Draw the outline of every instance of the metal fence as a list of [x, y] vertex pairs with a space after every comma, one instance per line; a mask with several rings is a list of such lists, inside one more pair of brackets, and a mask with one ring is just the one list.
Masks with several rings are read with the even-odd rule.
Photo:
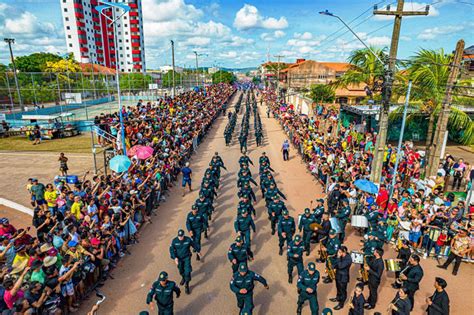
[[[0, 112], [5, 113], [21, 112], [27, 110], [32, 110], [45, 107], [80, 104], [94, 102], [94, 100], [116, 97], [117, 85], [115, 74], [109, 74], [89, 72], [69, 72], [55, 73], [51, 72], [31, 73], [17, 72], [18, 83], [17, 87], [13, 72], [0, 72]], [[136, 100], [141, 99], [149, 101], [171, 93], [172, 81], [169, 76], [156, 73], [145, 74], [137, 73], [124, 73], [119, 76], [121, 94], [125, 100]], [[183, 92], [196, 86], [211, 82], [211, 75], [202, 73], [187, 72], [175, 74], [175, 84], [176, 92]]]

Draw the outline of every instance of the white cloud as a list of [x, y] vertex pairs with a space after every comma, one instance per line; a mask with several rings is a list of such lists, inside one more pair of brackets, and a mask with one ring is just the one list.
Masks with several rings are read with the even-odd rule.
[[464, 29], [465, 27], [461, 25], [445, 25], [447, 26], [442, 26], [438, 27], [430, 28], [423, 30], [417, 37], [418, 39], [425, 40], [430, 40], [435, 38], [439, 36], [440, 35], [444, 35], [456, 32], [458, 32]]
[[[406, 2], [405, 1], [403, 10], [406, 11], [418, 11], [422, 12], [425, 11], [426, 5], [428, 5], [428, 3], [420, 2], [413, 2], [409, 1], [411, 2]], [[434, 6], [430, 6], [428, 16], [438, 16], [440, 13], [438, 9]], [[389, 16], [383, 15], [375, 15], [373, 19], [376, 20], [390, 20], [394, 18], [394, 16], [393, 15]], [[390, 11], [396, 11], [397, 5], [393, 3], [390, 7]], [[379, 7], [378, 10], [382, 11], [386, 11], [386, 6], [382, 7]], [[414, 16], [406, 16], [403, 18], [411, 18]]]
[[211, 41], [212, 40], [208, 37], [189, 37], [184, 43], [184, 45], [189, 46], [207, 46]]
[[219, 57], [224, 58], [236, 58], [238, 54], [236, 53], [238, 52], [233, 51], [229, 51], [227, 52], [223, 52], [219, 54]]
[[272, 33], [262, 33], [260, 36], [261, 39], [265, 41], [273, 41], [280, 38], [284, 37], [286, 34], [286, 33], [280, 30], [278, 30]]
[[258, 28], [271, 29], [284, 29], [288, 27], [288, 23], [285, 17], [281, 17], [277, 19], [273, 17], [265, 17], [261, 16], [258, 10], [255, 6], [245, 4], [236, 14], [233, 25], [236, 29], [241, 30], [245, 30]]
[[160, 22], [171, 21], [179, 19], [190, 20], [198, 18], [202, 16], [203, 14], [202, 10], [198, 9], [192, 5], [187, 4], [182, 0], [169, 0], [165, 1], [159, 0], [143, 0], [142, 3], [144, 20], [151, 22]]
[[294, 38], [305, 40], [309, 40], [313, 38], [312, 34], [309, 32], [306, 32], [302, 33], [294, 33]]
[[278, 30], [274, 32], [274, 37], [277, 38], [281, 38], [285, 36], [286, 35], [285, 32], [281, 31], [282, 30]]
[[373, 36], [375, 37], [371, 37], [367, 38], [367, 42], [369, 45], [378, 46], [386, 46], [390, 44], [391, 42], [391, 38], [387, 36]]

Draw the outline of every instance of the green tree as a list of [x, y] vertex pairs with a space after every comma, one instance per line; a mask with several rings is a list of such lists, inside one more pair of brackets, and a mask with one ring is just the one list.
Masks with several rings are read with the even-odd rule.
[[17, 57], [15, 59], [16, 68], [22, 72], [44, 72], [47, 62], [56, 62], [62, 59], [60, 56], [54, 54], [48, 53], [33, 53], [33, 54]]
[[334, 102], [335, 98], [335, 92], [334, 87], [330, 85], [318, 84], [316, 85], [311, 85], [309, 93], [310, 93], [310, 97], [314, 102], [329, 103], [330, 103]]
[[149, 84], [154, 82], [153, 78], [149, 75], [147, 75], [140, 73], [129, 73], [125, 74], [120, 74], [120, 87], [123, 91], [127, 92], [127, 91], [133, 94], [137, 94], [141, 91], [148, 90]]
[[[162, 76], [162, 86], [167, 88], [173, 86], [173, 70], [169, 70], [167, 73]], [[181, 81], [181, 73], [175, 71], [174, 75], [175, 85], [175, 86], [179, 86]]]
[[[422, 114], [428, 117], [428, 127], [426, 145], [428, 147], [432, 144], [435, 125], [438, 116], [441, 110], [442, 104], [446, 91], [446, 87], [450, 69], [449, 65], [453, 60], [453, 55], [445, 53], [443, 49], [435, 50], [421, 49], [415, 56], [411, 57], [407, 64], [407, 68], [404, 76], [399, 76], [398, 81], [399, 94], [406, 93], [406, 89], [408, 81], [412, 80], [412, 88], [410, 98], [410, 102], [413, 109], [412, 114], [408, 115], [408, 119], [412, 119], [417, 114]], [[463, 131], [460, 141], [465, 144], [474, 143], [474, 124], [471, 119], [466, 113], [454, 106], [451, 107], [448, 124], [448, 128], [453, 131]], [[456, 91], [458, 93], [463, 90], [463, 86], [469, 85], [469, 82], [459, 82]], [[401, 113], [404, 109], [400, 107], [392, 113], [392, 119]]]
[[227, 71], [221, 70], [218, 71], [212, 74], [212, 82], [213, 84], [222, 83], [230, 83], [228, 84], [235, 82], [236, 78], [233, 73]]

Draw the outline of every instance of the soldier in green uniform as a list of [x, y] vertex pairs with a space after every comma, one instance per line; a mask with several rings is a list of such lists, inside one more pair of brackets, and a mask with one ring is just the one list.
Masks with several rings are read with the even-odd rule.
[[301, 315], [304, 303], [308, 300], [310, 305], [311, 313], [313, 315], [319, 315], [319, 308], [317, 296], [317, 285], [320, 279], [320, 274], [316, 269], [316, 265], [314, 262], [310, 262], [307, 269], [302, 272], [298, 279], [297, 285], [298, 291], [297, 315]]
[[[332, 229], [331, 229], [329, 233], [329, 238], [324, 246], [324, 248], [327, 252], [328, 258], [326, 261], [326, 267], [328, 267], [328, 261], [330, 260], [333, 267], [335, 265], [337, 252], [341, 245], [341, 243], [338, 237], [337, 236], [336, 230]], [[333, 281], [329, 276], [325, 278], [323, 282], [326, 283], [330, 283]]]
[[283, 253], [283, 247], [286, 241], [287, 247], [291, 241], [296, 230], [296, 227], [295, 222], [293, 217], [289, 216], [289, 212], [286, 209], [282, 211], [282, 215], [279, 220], [278, 223], [278, 227], [279, 249], [279, 255], [281, 256]]
[[289, 275], [288, 282], [291, 284], [293, 280], [293, 270], [296, 265], [299, 276], [302, 273], [304, 268], [303, 261], [304, 245], [300, 235], [295, 235], [294, 239], [289, 243], [287, 252], [288, 268], [288, 277]]
[[[193, 206], [191, 211], [188, 213], [186, 221], [186, 227], [190, 235], [198, 248], [197, 251], [201, 251], [201, 236], [204, 231], [207, 231], [208, 226], [208, 222], [207, 217], [203, 215], [198, 213], [198, 208]], [[207, 239], [207, 232], [206, 237]], [[199, 261], [199, 255], [198, 258]]]
[[242, 237], [246, 245], [250, 248], [251, 246], [251, 233], [250, 229], [252, 229], [255, 234], [256, 230], [256, 227], [254, 222], [252, 218], [245, 209], [242, 209], [240, 213], [240, 217], [239, 215], [234, 222], [234, 228], [237, 233]]
[[267, 205], [269, 204], [272, 199], [273, 201], [274, 196], [280, 195], [283, 199], [287, 200], [286, 196], [276, 187], [275, 183], [270, 183], [270, 185], [267, 190], [266, 188], [265, 195], [265, 200]]
[[306, 256], [309, 256], [310, 252], [310, 248], [311, 240], [313, 234], [313, 230], [309, 227], [312, 223], [316, 223], [316, 220], [314, 216], [311, 212], [309, 208], [304, 209], [304, 213], [301, 217], [298, 227], [300, 233], [303, 232], [303, 239], [304, 247], [306, 252]]
[[321, 224], [322, 218], [323, 215], [325, 211], [324, 204], [324, 199], [317, 199], [316, 202], [317, 203], [315, 208], [313, 210], [313, 215], [316, 221], [316, 223]]
[[249, 199], [247, 195], [243, 194], [245, 195], [241, 195], [237, 209], [237, 215], [239, 215], [240, 211], [243, 209], [245, 209], [249, 214], [250, 215], [256, 216], [256, 212], [255, 209]]
[[238, 174], [238, 178], [242, 177], [243, 174], [244, 176], [244, 171], [246, 171], [248, 176], [252, 177], [252, 174], [250, 169], [248, 165], [244, 163], [240, 165], [240, 169]]
[[254, 306], [253, 301], [253, 291], [255, 286], [254, 282], [257, 281], [263, 284], [266, 289], [269, 289], [267, 282], [262, 276], [248, 269], [247, 264], [241, 263], [238, 268], [238, 272], [234, 273], [232, 279], [230, 283], [230, 289], [236, 294], [237, 302], [238, 307], [240, 311], [239, 314], [242, 315], [246, 314], [251, 315], [253, 311]]
[[259, 159], [259, 163], [261, 166], [264, 162], [270, 166], [270, 161], [267, 155], [266, 156], [266, 152], [262, 152], [262, 154]]
[[221, 169], [222, 168], [226, 170], [227, 170], [222, 159], [219, 155], [216, 151], [210, 163], [210, 165], [212, 165], [217, 169], [217, 173], [218, 173], [220, 179]]
[[173, 239], [170, 248], [170, 253], [171, 259], [173, 259], [178, 267], [179, 272], [182, 278], [180, 285], [185, 285], [185, 290], [186, 294], [190, 294], [189, 284], [191, 280], [191, 271], [192, 273], [191, 259], [192, 255], [191, 250], [191, 246], [197, 253], [197, 257], [200, 257], [200, 252], [197, 246], [193, 240], [189, 237], [184, 235], [184, 230], [180, 229], [177, 237]]
[[281, 217], [282, 212], [287, 209], [284, 203], [280, 199], [278, 195], [277, 195], [273, 197], [273, 201], [269, 204], [268, 209], [268, 211], [269, 219], [271, 223], [272, 235], [274, 235], [276, 231], [276, 227]]
[[342, 244], [343, 241], [344, 243], [345, 235], [345, 229], [350, 217], [351, 209], [350, 207], [347, 199], [343, 199], [342, 202], [342, 207], [340, 207], [337, 211], [336, 218], [338, 219], [338, 223], [340, 227], [341, 231], [339, 238]]
[[237, 236], [234, 243], [230, 247], [227, 254], [228, 258], [232, 265], [233, 273], [237, 272], [238, 266], [242, 263], [247, 264], [247, 260], [253, 260], [253, 253], [248, 245], [244, 243], [242, 236]]
[[248, 182], [243, 184], [243, 187], [241, 187], [239, 193], [242, 194], [246, 195], [254, 202], [256, 202], [256, 198], [255, 194], [250, 186]]
[[254, 179], [249, 174], [248, 170], [243, 170], [241, 176], [239, 173], [239, 177], [237, 183], [237, 187], [239, 188], [243, 187], [246, 183], [252, 183], [256, 186], [258, 186]]
[[158, 315], [173, 315], [174, 313], [173, 308], [174, 304], [173, 297], [173, 293], [177, 294], [176, 295], [176, 299], [180, 297], [181, 291], [174, 281], [168, 281], [168, 274], [164, 271], [162, 271], [159, 276], [158, 280], [154, 282], [150, 290], [147, 295], [146, 303], [150, 306], [150, 309], [153, 313], [154, 309], [153, 298], [158, 306]]
[[210, 203], [209, 200], [207, 200], [203, 194], [200, 194], [198, 199], [197, 199], [192, 207], [193, 209], [194, 207], [197, 209], [198, 213], [206, 217], [208, 222], [209, 222], [209, 215], [212, 214], [212, 208]]
[[250, 158], [247, 156], [246, 152], [243, 152], [241, 158], [240, 156], [238, 163], [239, 161], [239, 165], [245, 164], [250, 165], [248, 164], [254, 165]]

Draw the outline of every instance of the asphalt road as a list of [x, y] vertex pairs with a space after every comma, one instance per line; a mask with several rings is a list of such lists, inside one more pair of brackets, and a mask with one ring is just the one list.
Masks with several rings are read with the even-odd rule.
[[[203, 239], [202, 259], [200, 263], [194, 259], [190, 295], [183, 294], [179, 299], [175, 299], [175, 314], [238, 314], [235, 297], [229, 287], [232, 271], [226, 255], [229, 247], [235, 238], [233, 227], [238, 201], [236, 183], [240, 153], [237, 139], [242, 115], [239, 115], [231, 148], [225, 146], [223, 135], [227, 117], [218, 118], [206, 138], [190, 161], [195, 185], [199, 183], [214, 152], [219, 152], [228, 170], [222, 172], [222, 182], [216, 203], [215, 220], [211, 225], [209, 240]], [[142, 227], [140, 243], [130, 248], [132, 255], [121, 260], [118, 267], [113, 273], [114, 279], [108, 280], [101, 290], [108, 297], [99, 310], [99, 314], [135, 314], [148, 309], [145, 302], [147, 292], [161, 270], [167, 271], [171, 280], [179, 282], [180, 278], [176, 265], [169, 255], [169, 246], [178, 229], [185, 227], [185, 218], [197, 196], [199, 187], [194, 187], [193, 191], [182, 198], [180, 187], [174, 187], [166, 201], [159, 208], [152, 224]], [[259, 190], [255, 189], [258, 201], [255, 206], [257, 213], [256, 225], [257, 231], [251, 243], [256, 259], [249, 264], [249, 268], [263, 275], [268, 281], [270, 289], [266, 290], [258, 282], [254, 293], [255, 314], [295, 314], [297, 297], [296, 286], [296, 271], [293, 285], [288, 284], [286, 257], [278, 255], [278, 238], [272, 235], [264, 203]], [[263, 150], [269, 156], [278, 186], [288, 196], [286, 203], [291, 215], [296, 218], [312, 200], [323, 196], [320, 186], [307, 171], [299, 156], [290, 151], [290, 161], [284, 162], [281, 156], [280, 147], [285, 136], [278, 122], [274, 118], [266, 119], [265, 109], [261, 106], [260, 111], [265, 134], [265, 145], [258, 149], [254, 143], [253, 128], [250, 132], [249, 155], [256, 166], [251, 168], [255, 180], [258, 175], [258, 158]], [[416, 295], [416, 305], [412, 314], [422, 314], [425, 308], [424, 299], [433, 292], [433, 280], [436, 275], [442, 275], [448, 282], [447, 290], [451, 298], [452, 314], [467, 314], [473, 297], [473, 267], [463, 263], [458, 277], [451, 276], [450, 272], [437, 269], [433, 260], [422, 260], [425, 276], [421, 283], [421, 289]], [[365, 313], [371, 315], [375, 311], [385, 313], [388, 305], [396, 292], [390, 286], [394, 279], [393, 273], [387, 272], [384, 276], [379, 292], [379, 303], [376, 309]], [[319, 309], [336, 306], [328, 299], [335, 296], [335, 284], [325, 284], [321, 282], [318, 289]], [[348, 239], [346, 243], [350, 250], [357, 249], [360, 238], [348, 225]], [[347, 289], [350, 296], [355, 285], [358, 269], [357, 265], [351, 268], [351, 281]], [[80, 313], [84, 314], [89, 310], [95, 298], [91, 297], [81, 308]], [[316, 258], [317, 252], [313, 246], [311, 255], [305, 258], [305, 265]], [[318, 271], [324, 276], [324, 265], [317, 264]], [[306, 303], [302, 314], [310, 314], [309, 307]], [[347, 307], [333, 314], [348, 314]], [[394, 257], [395, 253], [391, 248], [385, 257]], [[250, 125], [254, 126], [252, 115]]]

